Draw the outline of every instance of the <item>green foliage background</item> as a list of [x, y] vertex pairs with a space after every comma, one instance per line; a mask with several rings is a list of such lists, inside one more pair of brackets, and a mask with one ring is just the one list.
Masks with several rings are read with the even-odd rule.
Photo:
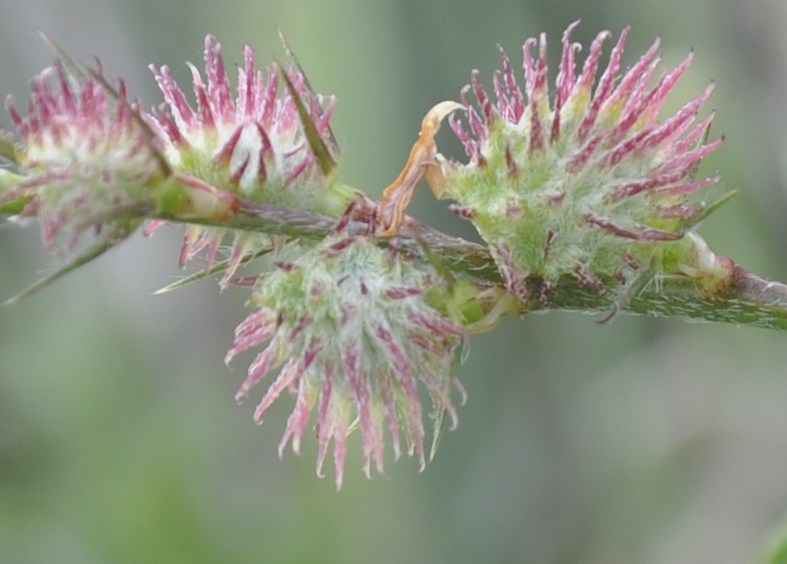
[[[260, 429], [251, 424], [252, 401], [239, 408], [231, 400], [243, 376], [243, 358], [231, 373], [221, 364], [235, 326], [245, 315], [244, 292], [232, 289], [219, 296], [211, 282], [155, 298], [151, 292], [175, 279], [180, 230], [170, 227], [149, 240], [138, 237], [32, 299], [0, 312], [0, 562], [733, 562], [756, 561], [787, 512], [787, 350], [783, 333], [625, 317], [601, 328], [589, 317], [556, 313], [506, 321], [492, 333], [475, 338], [461, 376], [470, 396], [456, 432], [445, 434], [437, 458], [422, 475], [410, 459], [388, 465], [388, 478], [365, 480], [356, 436], [342, 492], [313, 475], [314, 445], [308, 440], [304, 457], [275, 455], [290, 406], [286, 398], [273, 408]], [[169, 64], [182, 84], [190, 79], [184, 60], [200, 63], [203, 34], [214, 33], [223, 42], [226, 62], [238, 62], [243, 43], [253, 45], [261, 63], [282, 55], [275, 28], [284, 29], [317, 90], [339, 96], [335, 130], [344, 150], [342, 179], [377, 196], [403, 165], [425, 110], [440, 100], [455, 98], [475, 66], [490, 85], [500, 42], [517, 62], [524, 38], [548, 31], [554, 75], [561, 32], [573, 19], [584, 19], [576, 37], [587, 44], [600, 29], [633, 28], [624, 61], [631, 65], [659, 34], [667, 70], [694, 47], [696, 62], [670, 101], [673, 111], [714, 79], [715, 132], [727, 134], [727, 145], [702, 165], [707, 173], [720, 169], [727, 187], [741, 190], [740, 197], [706, 221], [701, 230], [715, 250], [764, 275], [787, 280], [787, 109], [783, 106], [787, 80], [787, 5], [781, 2], [602, 0], [594, 2], [367, 0], [278, 1], [0, 0], [0, 92], [11, 92], [24, 108], [27, 80], [52, 60], [35, 30], [43, 29], [79, 60], [100, 56], [109, 76], [122, 76], [147, 108], [160, 100], [145, 64]], [[0, 224], [0, 299], [10, 296], [53, 265], [41, 250], [36, 230]], [[472, 230], [423, 193], [412, 213], [451, 233], [472, 237]], [[458, 144], [444, 132], [440, 148], [459, 157]]]

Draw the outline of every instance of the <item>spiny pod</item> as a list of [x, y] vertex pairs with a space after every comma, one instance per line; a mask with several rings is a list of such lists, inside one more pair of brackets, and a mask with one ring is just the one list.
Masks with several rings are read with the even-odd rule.
[[533, 277], [542, 278], [544, 291], [536, 299], [549, 300], [549, 287], [566, 275], [574, 278], [581, 286], [594, 291], [614, 290], [622, 295], [629, 291], [637, 278], [664, 275], [686, 275], [696, 260], [698, 236], [684, 236], [725, 198], [705, 190], [718, 182], [718, 176], [694, 179], [700, 160], [720, 146], [724, 140], [706, 141], [713, 116], [699, 120], [700, 109], [712, 91], [712, 84], [668, 119], [658, 117], [666, 98], [692, 61], [691, 54], [673, 70], [657, 80], [653, 78], [659, 63], [658, 41], [625, 73], [620, 62], [629, 29], [624, 30], [612, 49], [607, 66], [598, 79], [603, 43], [612, 35], [605, 31], [595, 37], [581, 71], [577, 72], [575, 57], [581, 46], [570, 39], [576, 22], [565, 31], [555, 89], [550, 99], [547, 77], [547, 46], [545, 34], [524, 43], [524, 76], [521, 81], [501, 48], [502, 69], [493, 75], [491, 96], [483, 86], [477, 70], [460, 96], [467, 112], [464, 125], [454, 113], [448, 121], [470, 157], [467, 165], [448, 160], [437, 153], [435, 160], [441, 164], [441, 194], [456, 201], [455, 213], [473, 222], [493, 254], [508, 290], [525, 302], [531, 299], [527, 282]]
[[253, 415], [258, 422], [278, 396], [289, 388], [296, 400], [280, 445], [280, 454], [289, 442], [297, 453], [303, 436], [315, 412], [318, 447], [317, 471], [319, 475], [332, 443], [337, 487], [341, 487], [348, 434], [356, 418], [361, 434], [365, 474], [369, 476], [373, 467], [382, 474], [384, 467], [386, 433], [391, 443], [395, 459], [402, 451], [400, 436], [404, 436], [407, 453], [417, 458], [422, 469], [426, 462], [424, 415], [419, 388], [424, 388], [433, 402], [433, 449], [445, 413], [456, 426], [456, 412], [451, 396], [453, 387], [464, 393], [454, 373], [460, 351], [466, 344], [466, 331], [448, 316], [449, 300], [456, 301], [447, 284], [423, 258], [400, 252], [395, 247], [381, 248], [373, 237], [336, 234], [308, 249], [296, 249], [291, 261], [282, 262], [271, 272], [260, 277], [249, 304], [256, 309], [236, 330], [234, 347], [227, 354], [227, 362], [248, 349], [265, 345], [251, 364], [236, 399], [243, 399], [268, 373], [279, 370]]

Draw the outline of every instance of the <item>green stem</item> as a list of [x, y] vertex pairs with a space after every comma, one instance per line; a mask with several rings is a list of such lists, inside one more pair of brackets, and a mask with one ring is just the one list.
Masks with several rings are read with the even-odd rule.
[[[637, 295], [620, 304], [624, 313], [721, 322], [774, 329], [787, 330], [787, 285], [760, 277], [734, 265], [728, 284], [714, 294], [700, 287], [690, 278], [677, 276], [662, 278], [658, 283], [652, 282]], [[501, 277], [489, 252], [484, 246], [454, 237], [409, 219], [396, 240], [403, 247], [416, 247], [425, 242], [440, 257], [452, 271], [468, 275], [485, 282], [501, 284]], [[323, 238], [335, 228], [336, 219], [309, 212], [264, 204], [248, 205], [226, 220], [188, 220], [205, 225], [315, 239]], [[543, 279], [530, 277], [527, 284], [530, 300], [522, 312], [549, 309], [607, 313], [615, 306], [615, 293], [583, 288], [575, 278], [568, 276], [561, 279], [545, 293]], [[349, 223], [348, 232], [355, 234], [369, 233], [368, 223], [357, 221]], [[173, 217], [161, 216], [157, 219], [179, 221]]]
[[[617, 292], [582, 287], [573, 276], [565, 276], [545, 290], [543, 279], [533, 276], [527, 279], [528, 300], [519, 313], [551, 309], [606, 313], [620, 308], [621, 312], [665, 317], [722, 322], [775, 329], [787, 330], [787, 285], [760, 277], [734, 265], [729, 271], [728, 278], [714, 290], [702, 287], [688, 276], [671, 276], [652, 281], [638, 293], [627, 298], [624, 303], [616, 302]], [[236, 213], [223, 218], [184, 218], [154, 211], [156, 206], [150, 203], [131, 206], [103, 220], [142, 219], [155, 219], [312, 239], [322, 239], [335, 229], [337, 219], [306, 211], [271, 205], [244, 202]], [[419, 248], [425, 243], [453, 272], [498, 286], [503, 282], [487, 247], [451, 236], [408, 218], [394, 242], [404, 247]], [[101, 254], [108, 248], [99, 246], [33, 287], [33, 291]], [[369, 234], [369, 222], [353, 221], [346, 227], [351, 234]], [[367, 216], [377, 204], [368, 198], [363, 204]], [[0, 209], [0, 214], [13, 213], [14, 207], [9, 204]], [[616, 281], [602, 281], [604, 287], [616, 288]], [[381, 244], [390, 244], [388, 239], [381, 239]]]
[[[657, 285], [652, 283], [636, 296], [632, 297], [623, 307], [622, 311], [626, 313], [694, 320], [721, 322], [773, 329], [787, 330], [787, 285], [762, 278], [735, 265], [733, 271], [731, 284], [720, 293], [711, 294], [698, 288], [697, 284], [688, 277], [673, 277], [663, 280]], [[600, 294], [594, 290], [583, 289], [573, 278], [567, 277], [549, 289], [550, 298], [545, 304], [533, 299], [532, 309], [556, 309], [605, 313], [615, 305], [613, 293]], [[542, 280], [534, 279], [527, 283], [532, 296], [539, 296], [543, 285]]]

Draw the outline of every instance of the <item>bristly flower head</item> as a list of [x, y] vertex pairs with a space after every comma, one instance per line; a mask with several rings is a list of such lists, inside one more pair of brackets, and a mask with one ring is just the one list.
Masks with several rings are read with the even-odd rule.
[[[233, 192], [247, 200], [308, 210], [335, 216], [341, 214], [352, 196], [334, 179], [339, 151], [329, 125], [336, 99], [315, 94], [293, 57], [293, 67], [283, 72], [275, 63], [263, 71], [256, 67], [254, 51], [249, 47], [244, 48], [244, 64], [238, 68], [237, 92], [234, 93], [222, 59], [221, 46], [211, 35], [205, 39], [205, 80], [194, 66], [190, 65], [197, 108], [193, 109], [166, 67], [150, 66], [166, 102], [151, 118], [151, 124], [164, 141], [166, 155], [175, 172], [185, 182]], [[209, 269], [224, 233], [193, 226], [187, 231], [182, 257], [183, 263], [207, 246]], [[231, 276], [251, 241], [241, 236], [234, 244], [233, 264], [224, 280]]]
[[138, 222], [115, 218], [126, 207], [144, 202], [144, 188], [166, 174], [166, 166], [157, 154], [156, 141], [138, 115], [138, 105], [127, 102], [125, 86], [121, 83], [118, 93], [104, 82], [99, 68], [93, 77], [71, 75], [60, 61], [54, 67], [46, 69], [31, 82], [32, 93], [27, 117], [21, 117], [9, 97], [6, 107], [22, 138], [15, 155], [22, 180], [18, 185], [0, 196], [0, 203], [15, 200], [24, 201], [23, 216], [36, 216], [41, 223], [45, 247], [54, 252], [60, 238], [65, 237], [66, 248], [72, 248], [86, 228], [95, 228], [103, 240], [110, 241], [126, 237]]
[[384, 463], [384, 434], [387, 427], [395, 458], [400, 455], [400, 430], [405, 435], [409, 454], [417, 457], [423, 469], [426, 461], [422, 406], [419, 396], [419, 381], [433, 401], [434, 432], [437, 437], [445, 411], [455, 426], [457, 417], [450, 396], [452, 386], [461, 387], [452, 375], [458, 352], [465, 345], [465, 331], [438, 311], [446, 298], [446, 285], [429, 266], [395, 249], [381, 249], [372, 238], [337, 234], [308, 250], [292, 262], [283, 263], [259, 280], [250, 303], [258, 309], [236, 329], [235, 344], [226, 357], [228, 362], [239, 353], [267, 342], [249, 368], [248, 376], [237, 394], [241, 400], [266, 374], [282, 366], [253, 415], [257, 421], [286, 388], [295, 393], [295, 404], [279, 448], [280, 455], [289, 440], [297, 453], [312, 414], [315, 410], [318, 445], [317, 471], [319, 475], [332, 440], [337, 487], [341, 486], [347, 438], [356, 421], [361, 430], [365, 473], [369, 476], [372, 464], [382, 474]]
[[[658, 116], [668, 94], [691, 63], [692, 55], [651, 85], [658, 63], [658, 41], [627, 71], [621, 74], [621, 60], [628, 30], [624, 30], [611, 52], [608, 65], [597, 81], [604, 41], [612, 34], [602, 31], [593, 42], [580, 73], [575, 68], [575, 57], [581, 46], [570, 39], [576, 22], [565, 31], [555, 91], [551, 102], [547, 77], [547, 48], [545, 35], [524, 43], [524, 80], [521, 86], [505, 52], [501, 49], [502, 69], [493, 76], [493, 99], [482, 86], [477, 70], [461, 96], [467, 111], [467, 129], [453, 115], [450, 124], [471, 158], [466, 166], [437, 157], [442, 165], [444, 194], [458, 202], [453, 211], [471, 220], [491, 248], [508, 288], [524, 301], [528, 300], [526, 281], [530, 275], [544, 278], [547, 297], [550, 284], [565, 275], [574, 276], [582, 285], [600, 288], [611, 280], [628, 281], [655, 265], [665, 271], [671, 241], [689, 248], [692, 239], [682, 237], [721, 200], [697, 198], [697, 192], [718, 182], [716, 177], [694, 180], [700, 160], [720, 146], [722, 139], [705, 144], [713, 115], [696, 124], [700, 108], [711, 93], [711, 86], [669, 118], [661, 122]], [[476, 96], [477, 107], [466, 99], [470, 91]]]
[[[253, 201], [291, 205], [295, 199], [302, 209], [307, 201], [319, 208], [328, 186], [331, 170], [326, 170], [323, 158], [335, 159], [339, 156], [329, 125], [335, 105], [334, 97], [325, 98], [312, 91], [303, 73], [297, 68], [288, 69], [285, 76], [275, 63], [264, 71], [256, 68], [254, 51], [249, 47], [244, 47], [244, 65], [238, 68], [238, 87], [234, 95], [222, 58], [221, 46], [211, 35], [205, 39], [205, 82], [195, 66], [190, 64], [194, 91], [198, 104], [196, 110], [191, 107], [184, 93], [176, 84], [167, 67], [150, 66], [167, 104], [152, 119], [167, 144], [165, 151], [173, 168], [183, 173], [190, 173], [204, 182], [232, 190]], [[313, 127], [324, 145], [327, 155], [315, 155], [306, 127]], [[300, 116], [299, 105], [307, 113]], [[292, 84], [292, 92], [285, 86]]]

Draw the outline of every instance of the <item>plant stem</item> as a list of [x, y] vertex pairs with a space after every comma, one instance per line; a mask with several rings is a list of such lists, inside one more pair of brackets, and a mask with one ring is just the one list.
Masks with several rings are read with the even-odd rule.
[[[729, 283], [715, 295], [701, 289], [688, 277], [665, 277], [657, 284], [653, 282], [621, 306], [622, 312], [664, 317], [721, 322], [774, 329], [787, 330], [787, 285], [766, 279], [734, 265]], [[501, 284], [499, 272], [489, 252], [484, 246], [451, 236], [409, 218], [395, 241], [403, 247], [416, 247], [425, 243], [454, 271], [494, 284]], [[323, 238], [335, 228], [336, 219], [305, 211], [284, 208], [267, 204], [244, 205], [239, 212], [223, 221], [189, 219], [193, 223], [314, 239]], [[545, 297], [543, 279], [531, 276], [526, 283], [531, 297], [522, 312], [552, 309], [607, 313], [615, 306], [615, 293], [583, 288], [574, 277], [566, 276], [551, 286]], [[365, 234], [369, 232], [369, 223], [354, 220], [348, 226], [348, 233]], [[177, 218], [162, 216], [157, 219], [181, 221]]]

